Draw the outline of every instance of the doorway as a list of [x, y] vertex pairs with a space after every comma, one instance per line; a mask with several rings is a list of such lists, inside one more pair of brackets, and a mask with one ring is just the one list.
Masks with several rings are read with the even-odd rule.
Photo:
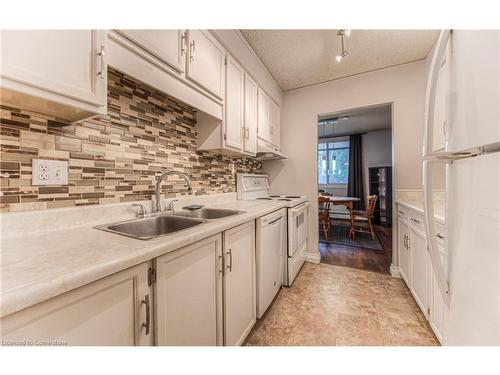
[[393, 156], [392, 137], [392, 104], [386, 104], [377, 106], [354, 109], [318, 116], [317, 173], [319, 208], [318, 216], [319, 224], [319, 249], [322, 263], [359, 268], [382, 273], [389, 274], [392, 257]]

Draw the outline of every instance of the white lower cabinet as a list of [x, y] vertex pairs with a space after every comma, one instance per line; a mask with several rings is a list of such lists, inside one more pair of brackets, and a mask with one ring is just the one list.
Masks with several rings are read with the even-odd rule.
[[171, 253], [162, 256], [156, 259], [156, 272], [157, 276], [155, 297], [156, 335], [156, 345], [189, 345], [193, 346], [206, 345], [222, 345], [222, 269], [221, 234], [208, 238]]
[[156, 345], [188, 345], [192, 346], [205, 345], [241, 345], [256, 321], [255, 241], [255, 222], [251, 221], [216, 235], [155, 259], [157, 276], [155, 297]]
[[428, 269], [429, 262], [425, 236], [411, 227], [409, 229], [409, 245], [411, 256], [411, 283], [410, 281], [411, 291], [415, 299], [425, 316], [428, 316], [428, 280], [429, 276]]
[[28, 345], [54, 345], [58, 344], [75, 345], [92, 345], [96, 346], [107, 345], [113, 346], [124, 345], [153, 345], [153, 332], [152, 289], [148, 284], [148, 271], [151, 262], [147, 262], [89, 284], [18, 312], [7, 316], [1, 319], [1, 335], [4, 343], [16, 343], [20, 344], [24, 342]]
[[255, 222], [253, 221], [233, 228], [224, 232], [224, 309], [224, 344], [232, 346], [235, 345], [241, 345], [255, 323], [256, 319], [256, 288], [255, 255]]
[[[443, 334], [446, 321], [446, 306], [436, 279], [430, 256], [427, 249], [426, 237], [423, 231], [423, 224], [420, 213], [402, 206], [398, 204], [398, 241], [399, 269], [401, 276], [408, 286], [418, 305], [428, 320], [431, 327], [439, 341], [442, 342]], [[437, 222], [436, 226], [438, 230], [438, 247], [441, 259], [446, 269], [445, 243], [444, 236], [445, 227]]]
[[399, 216], [398, 221], [398, 238], [399, 260], [399, 270], [402, 277], [407, 284], [410, 285], [411, 276], [410, 272], [411, 256], [410, 250], [408, 246], [408, 222]]

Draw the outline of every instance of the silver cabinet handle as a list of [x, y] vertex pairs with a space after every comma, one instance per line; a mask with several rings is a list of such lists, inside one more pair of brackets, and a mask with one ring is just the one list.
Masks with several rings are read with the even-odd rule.
[[249, 139], [249, 127], [246, 127], [245, 130], [245, 138], [248, 139]]
[[181, 56], [184, 56], [186, 52], [186, 32], [182, 32], [181, 35]]
[[229, 255], [229, 264], [225, 267], [229, 269], [229, 272], [232, 272], [232, 251], [233, 250], [229, 249], [226, 254]]
[[420, 221], [416, 219], [412, 218], [411, 219], [412, 221], [418, 224], [420, 224]]
[[444, 236], [442, 234], [438, 233], [436, 233], [436, 236], [441, 239], [444, 239]]
[[145, 334], [148, 335], [150, 331], [150, 304], [149, 295], [146, 295], [144, 299], [141, 303], [146, 305], [146, 322], [142, 324], [141, 328], [145, 328], [146, 331]]
[[194, 39], [190, 44], [190, 61], [191, 63], [194, 62], [195, 54], [196, 50], [195, 41]]
[[405, 213], [401, 211], [398, 210], [398, 212], [399, 214], [404, 215]]
[[100, 68], [97, 74], [102, 79], [106, 78], [105, 77], [105, 53], [104, 46], [101, 46], [99, 51], [98, 51], [97, 55], [100, 59]]

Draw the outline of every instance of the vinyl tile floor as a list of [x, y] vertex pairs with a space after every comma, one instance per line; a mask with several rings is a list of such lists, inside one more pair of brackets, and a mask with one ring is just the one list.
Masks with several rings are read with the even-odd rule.
[[358, 346], [380, 346], [384, 345], [399, 346], [407, 345], [420, 346], [439, 345], [427, 321], [403, 281], [383, 274], [340, 266], [306, 263], [291, 288], [283, 288], [264, 316], [256, 323], [245, 344], [251, 346]]

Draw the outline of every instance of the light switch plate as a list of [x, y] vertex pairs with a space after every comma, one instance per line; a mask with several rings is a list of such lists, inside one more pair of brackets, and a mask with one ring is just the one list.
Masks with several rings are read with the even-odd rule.
[[36, 159], [32, 159], [32, 185], [68, 185], [68, 161], [50, 160]]

